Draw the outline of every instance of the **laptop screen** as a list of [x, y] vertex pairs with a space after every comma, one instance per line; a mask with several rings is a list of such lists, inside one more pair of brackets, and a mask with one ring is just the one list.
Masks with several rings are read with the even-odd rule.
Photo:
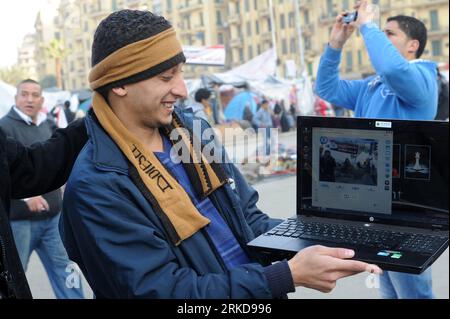
[[402, 225], [415, 226], [440, 225], [448, 228], [449, 180], [448, 122], [361, 119], [347, 118], [298, 117], [298, 152], [297, 190], [298, 196], [297, 207], [298, 213], [344, 218], [374, 222], [387, 222]]

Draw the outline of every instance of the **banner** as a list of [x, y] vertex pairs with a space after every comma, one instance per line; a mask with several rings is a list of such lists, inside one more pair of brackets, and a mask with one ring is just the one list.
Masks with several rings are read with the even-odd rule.
[[214, 46], [199, 47], [187, 46], [183, 46], [183, 50], [186, 57], [186, 64], [191, 65], [200, 65], [221, 66], [225, 66], [225, 47], [222, 45], [216, 45]]

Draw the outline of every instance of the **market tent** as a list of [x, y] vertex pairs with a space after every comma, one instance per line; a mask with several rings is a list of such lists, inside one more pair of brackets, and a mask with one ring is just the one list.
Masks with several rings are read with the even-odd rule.
[[16, 88], [0, 80], [0, 117], [3, 117], [10, 109], [14, 103], [14, 99], [16, 92]]
[[86, 112], [91, 108], [92, 104], [92, 97], [91, 97], [87, 99], [78, 106], [78, 110], [82, 110], [82, 111]]
[[257, 97], [254, 93], [247, 91], [243, 91], [234, 96], [231, 100], [226, 107], [224, 111], [225, 118], [228, 120], [242, 120], [243, 118], [244, 110], [246, 105], [250, 105], [249, 106], [253, 114], [256, 113], [257, 109], [256, 99]]

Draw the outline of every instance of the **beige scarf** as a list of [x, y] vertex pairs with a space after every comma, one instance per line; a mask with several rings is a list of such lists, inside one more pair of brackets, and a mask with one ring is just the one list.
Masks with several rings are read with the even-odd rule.
[[[115, 142], [130, 162], [137, 170], [140, 177], [149, 191], [155, 198], [163, 212], [167, 217], [178, 235], [174, 243], [176, 245], [180, 244], [184, 239], [188, 238], [205, 226], [211, 221], [200, 214], [186, 192], [160, 162], [156, 156], [150, 151], [146, 149], [143, 145], [121, 122], [113, 112], [103, 97], [98, 93], [94, 93], [93, 102], [93, 109], [101, 125]], [[224, 184], [226, 180], [217, 176], [213, 168], [201, 154], [198, 160], [198, 154], [194, 152], [192, 140], [186, 135], [181, 123], [174, 115], [172, 123], [173, 127], [177, 130], [190, 153], [196, 173], [201, 182], [204, 197], [206, 196]]]

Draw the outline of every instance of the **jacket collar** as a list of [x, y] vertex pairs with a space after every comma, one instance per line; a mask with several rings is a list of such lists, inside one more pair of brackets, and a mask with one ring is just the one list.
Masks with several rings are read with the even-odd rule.
[[[27, 125], [31, 125], [34, 124], [31, 118], [20, 110], [17, 106], [14, 105], [10, 110], [7, 116], [12, 119], [26, 123]], [[40, 125], [47, 119], [47, 115], [42, 112], [39, 112], [38, 114], [36, 126]]]
[[92, 144], [93, 150], [92, 160], [97, 169], [108, 171], [115, 171], [126, 174], [128, 173], [128, 165], [125, 157], [115, 143], [102, 127], [96, 118], [94, 113], [89, 112], [86, 117], [85, 122], [89, 138]]
[[[89, 112], [86, 117], [85, 124], [86, 122], [87, 131], [93, 147], [93, 152], [92, 159], [97, 169], [108, 171], [116, 171], [124, 174], [128, 174], [128, 162], [126, 158], [114, 141], [100, 125], [93, 112]], [[175, 111], [181, 120], [186, 124], [186, 119], [182, 111], [176, 108]]]

